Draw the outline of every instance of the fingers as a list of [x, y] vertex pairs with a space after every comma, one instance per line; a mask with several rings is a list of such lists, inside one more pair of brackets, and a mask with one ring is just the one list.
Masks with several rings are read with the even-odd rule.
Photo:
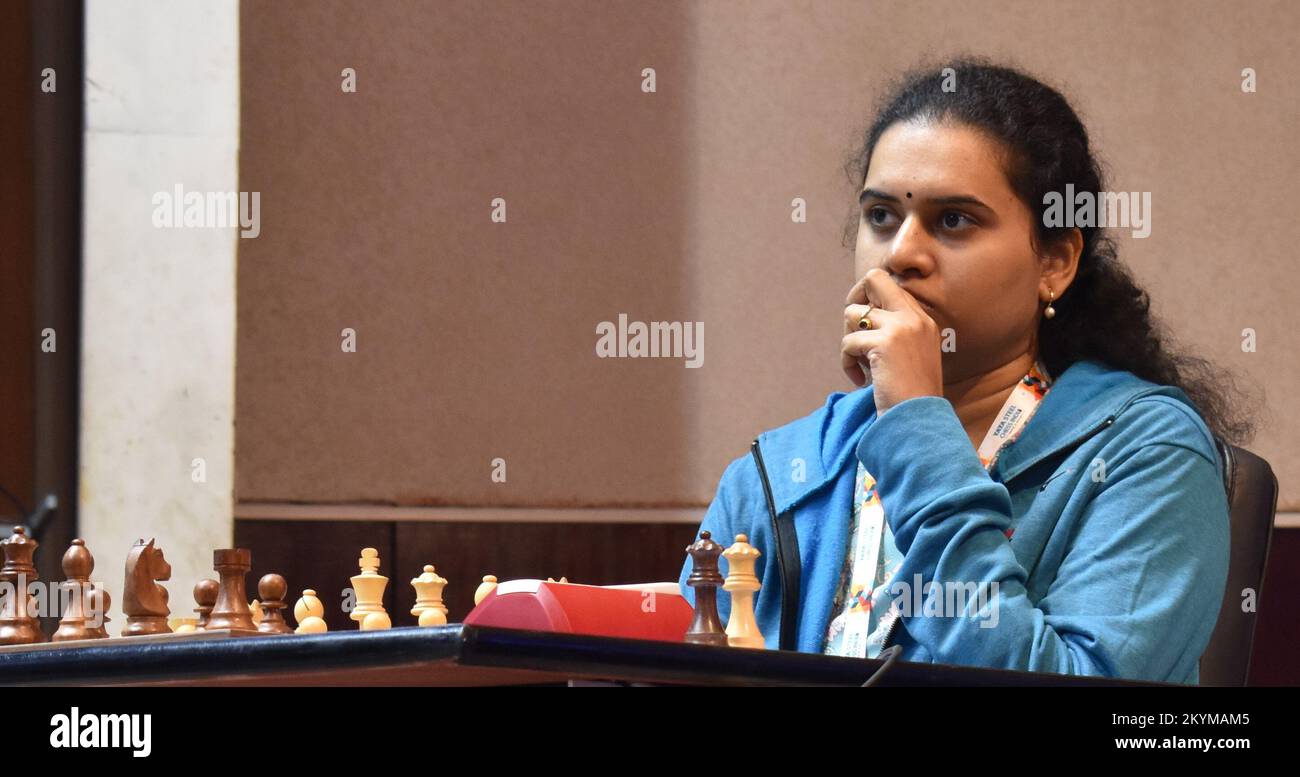
[[842, 358], [842, 367], [846, 375], [853, 384], [860, 388], [867, 384], [867, 377], [869, 373], [860, 363], [853, 359], [846, 359]]
[[891, 283], [892, 279], [888, 272], [878, 267], [868, 270], [855, 284], [850, 291], [845, 304], [872, 304], [878, 307], [893, 309], [884, 303], [885, 299], [880, 289], [882, 278]]
[[844, 335], [841, 344], [841, 355], [842, 369], [851, 382], [860, 387], [866, 385], [870, 361], [870, 352], [882, 344], [884, 335], [876, 330], [855, 330]]
[[860, 304], [851, 304], [846, 306], [844, 316], [844, 330], [846, 334], [862, 329], [860, 322], [870, 309], [868, 317], [872, 324], [872, 329], [878, 329], [890, 322], [895, 314], [891, 311], [875, 306], [870, 307]]
[[[872, 353], [900, 336], [909, 337], [908, 333], [927, 324], [933, 327], [933, 322], [912, 296], [901, 287], [888, 272], [881, 268], [871, 268], [851, 289], [846, 301], [843, 338], [841, 345], [842, 369], [853, 384], [859, 387], [865, 386], [870, 377], [873, 364], [881, 355]], [[871, 329], [864, 329], [859, 325], [864, 315], [868, 316], [872, 325]]]
[[879, 268], [874, 268], [865, 274], [862, 280], [868, 300], [873, 304], [891, 311], [899, 311], [917, 308], [915, 301], [906, 291], [902, 289], [889, 273]]
[[[861, 304], [850, 304], [845, 307], [844, 320], [844, 337], [841, 344], [842, 368], [846, 375], [855, 386], [860, 387], [865, 386], [868, 381], [869, 373], [867, 352], [881, 343], [880, 330], [889, 326], [897, 314], [879, 307], [871, 307]], [[870, 330], [861, 328], [859, 323], [868, 310], [872, 326]], [[860, 334], [872, 336], [868, 338], [855, 337]]]
[[866, 290], [866, 277], [874, 271], [874, 268], [857, 281], [851, 289], [846, 299], [846, 305], [862, 305], [868, 302]]
[[866, 372], [856, 361], [851, 364], [846, 364], [842, 365], [846, 375], [853, 384], [860, 388], [866, 385]]
[[842, 361], [851, 359], [855, 362], [860, 361], [866, 363], [871, 351], [885, 344], [887, 335], [876, 330], [865, 330], [848, 333], [842, 338], [841, 345]]
[[869, 303], [879, 308], [891, 311], [908, 310], [921, 310], [914, 298], [901, 287], [888, 272], [881, 268], [877, 267], [871, 269], [852, 287], [846, 300], [846, 305], [861, 305]]

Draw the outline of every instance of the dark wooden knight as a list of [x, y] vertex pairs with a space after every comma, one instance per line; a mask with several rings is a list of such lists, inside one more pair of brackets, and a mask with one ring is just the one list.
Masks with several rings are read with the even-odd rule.
[[126, 560], [123, 611], [126, 616], [126, 623], [122, 636], [135, 636], [168, 633], [172, 632], [167, 622], [169, 611], [167, 590], [155, 582], [170, 580], [171, 568], [162, 551], [151, 538], [147, 543], [142, 539], [138, 540], [132, 548]]

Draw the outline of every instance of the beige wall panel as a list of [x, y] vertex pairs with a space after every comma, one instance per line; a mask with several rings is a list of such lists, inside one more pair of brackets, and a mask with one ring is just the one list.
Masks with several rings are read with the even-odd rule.
[[[1300, 170], [1295, 144], [1300, 7], [1290, 3], [907, 3], [819, 2], [247, 3], [242, 4], [241, 189], [262, 191], [262, 235], [240, 243], [236, 495], [241, 502], [367, 502], [404, 505], [685, 506], [708, 504], [724, 466], [760, 431], [811, 411], [833, 390], [848, 390], [837, 361], [842, 300], [852, 280], [852, 259], [839, 243], [840, 227], [854, 196], [839, 168], [886, 79], [920, 58], [965, 51], [1008, 58], [1064, 89], [1088, 124], [1117, 190], [1152, 192], [1152, 235], [1119, 240], [1121, 254], [1151, 291], [1158, 312], [1182, 342], [1260, 386], [1267, 400], [1264, 431], [1250, 447], [1271, 461], [1282, 482], [1282, 508], [1300, 509], [1300, 369], [1295, 354], [1298, 225], [1291, 192]], [[689, 370], [682, 359], [597, 359], [595, 326], [622, 313], [637, 321], [704, 321], [704, 366]], [[1258, 70], [1259, 93], [1240, 92], [1242, 67]], [[490, 223], [490, 201], [507, 199], [508, 223]], [[793, 197], [809, 202], [808, 223], [790, 221]], [[342, 328], [357, 330], [357, 353], [340, 352]], [[1259, 352], [1241, 352], [1241, 330], [1257, 330]], [[644, 67], [656, 68], [657, 93], [640, 91]], [[344, 67], [357, 70], [356, 94], [339, 89]], [[506, 459], [508, 482], [493, 483], [490, 461]]]

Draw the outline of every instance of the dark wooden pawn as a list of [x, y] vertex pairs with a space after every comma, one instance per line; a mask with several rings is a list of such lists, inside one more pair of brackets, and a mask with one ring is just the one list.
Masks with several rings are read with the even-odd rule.
[[220, 587], [217, 581], [210, 579], [203, 579], [196, 584], [193, 590], [193, 598], [198, 606], [195, 610], [198, 616], [198, 621], [196, 625], [196, 631], [206, 630], [209, 618], [218, 598]]
[[258, 627], [259, 632], [271, 634], [294, 634], [294, 629], [287, 624], [282, 611], [286, 608], [285, 598], [287, 591], [287, 583], [281, 575], [272, 573], [264, 576], [259, 580], [258, 589], [262, 610], [262, 620]]
[[95, 565], [93, 556], [85, 546], [84, 540], [79, 538], [72, 541], [62, 560], [65, 581], [60, 588], [61, 598], [66, 604], [59, 626], [50, 639], [55, 642], [100, 638], [92, 624], [95, 620], [90, 605], [92, 588], [90, 577]]
[[95, 583], [88, 597], [87, 638], [93, 639], [108, 638], [107, 624], [111, 621], [108, 615], [111, 604], [111, 598], [107, 590]]

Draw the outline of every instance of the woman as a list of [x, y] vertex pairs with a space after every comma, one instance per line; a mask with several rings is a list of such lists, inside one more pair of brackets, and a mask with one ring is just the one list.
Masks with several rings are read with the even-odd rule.
[[[750, 453], [729, 464], [701, 527], [726, 546], [740, 533], [760, 551], [755, 612], [767, 646], [870, 658], [895, 645], [902, 660], [1194, 684], [1222, 602], [1228, 567], [1228, 509], [1214, 435], [1239, 444], [1250, 435], [1208, 363], [1169, 352], [1148, 310], [1149, 300], [1118, 262], [1112, 244], [1095, 225], [1062, 227], [1044, 216], [1050, 193], [1105, 191], [1085, 129], [1061, 94], [1014, 70], [966, 59], [907, 76], [885, 101], [853, 165], [862, 207], [855, 209], [857, 282], [846, 299], [842, 367], [861, 391], [832, 393], [817, 412], [759, 436]], [[689, 561], [680, 574], [681, 590], [694, 603]], [[718, 591], [720, 614], [729, 617], [730, 596]]]

